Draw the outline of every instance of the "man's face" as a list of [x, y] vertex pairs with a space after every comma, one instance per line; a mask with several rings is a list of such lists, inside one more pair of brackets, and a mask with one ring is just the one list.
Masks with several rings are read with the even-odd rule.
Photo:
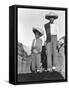
[[53, 23], [54, 22], [54, 18], [50, 18], [50, 23]]

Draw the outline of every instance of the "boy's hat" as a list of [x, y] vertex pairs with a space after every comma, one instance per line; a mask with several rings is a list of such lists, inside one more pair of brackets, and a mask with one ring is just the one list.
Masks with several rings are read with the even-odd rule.
[[44, 17], [49, 20], [50, 20], [50, 18], [58, 19], [56, 18], [58, 18], [58, 14], [57, 16], [54, 12], [51, 12]]
[[40, 34], [41, 37], [44, 33], [43, 30], [37, 27], [35, 27], [37, 28], [33, 27], [33, 32], [36, 33], [34, 32], [39, 32]]

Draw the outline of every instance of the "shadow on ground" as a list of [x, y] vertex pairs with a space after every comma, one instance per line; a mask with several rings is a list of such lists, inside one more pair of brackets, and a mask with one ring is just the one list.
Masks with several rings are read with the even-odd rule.
[[51, 80], [64, 80], [64, 79], [60, 73], [54, 71], [52, 72], [48, 72], [36, 73], [23, 74], [19, 74], [18, 77], [18, 82], [22, 82], [35, 81], [42, 81], [46, 80], [44, 81], [48, 80], [46, 81]]

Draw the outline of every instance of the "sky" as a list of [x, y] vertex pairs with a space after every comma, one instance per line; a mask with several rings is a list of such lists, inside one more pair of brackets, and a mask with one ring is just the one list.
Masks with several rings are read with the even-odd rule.
[[56, 25], [57, 23], [59, 34], [59, 38], [60, 38], [65, 35], [65, 11], [55, 10], [45, 10], [41, 9], [43, 10], [39, 9], [29, 9], [25, 8], [27, 9], [23, 8], [18, 8], [18, 42], [20, 42], [25, 45], [29, 47], [31, 47], [32, 43], [32, 41], [35, 37], [33, 32], [32, 31], [33, 26], [34, 27], [38, 27], [42, 29], [44, 31], [44, 35], [41, 37], [43, 41], [44, 42], [46, 38], [46, 34], [45, 30], [44, 25], [45, 24], [49, 22], [49, 20], [45, 19], [45, 14], [46, 16], [49, 12], [53, 12], [58, 15], [58, 19], [55, 20]]

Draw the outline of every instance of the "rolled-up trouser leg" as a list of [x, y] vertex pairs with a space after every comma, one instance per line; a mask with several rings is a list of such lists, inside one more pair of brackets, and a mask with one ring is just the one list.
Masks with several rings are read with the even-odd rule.
[[51, 51], [52, 53], [51, 48], [51, 42], [48, 42], [47, 47], [47, 69], [50, 68], [52, 68], [52, 62]]
[[32, 70], [35, 71], [36, 67], [36, 55], [34, 54], [32, 54]]

